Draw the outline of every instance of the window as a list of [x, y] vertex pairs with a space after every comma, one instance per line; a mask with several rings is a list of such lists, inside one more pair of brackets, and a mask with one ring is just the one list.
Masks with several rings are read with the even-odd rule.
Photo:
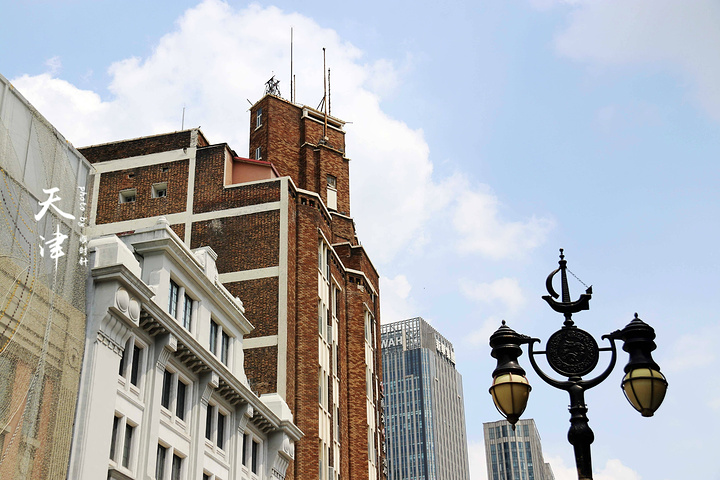
[[131, 203], [136, 201], [136, 188], [126, 189], [119, 192], [119, 204], [127, 203]]
[[340, 431], [339, 427], [340, 423], [340, 412], [339, 407], [335, 407], [334, 423], [333, 436], [336, 442], [340, 444]]
[[241, 459], [243, 465], [247, 466], [247, 453], [248, 441], [249, 435], [246, 433], [243, 434]]
[[123, 448], [122, 461], [122, 467], [129, 468], [130, 464], [130, 460], [133, 436], [135, 428], [129, 424], [126, 424], [125, 431]]
[[209, 404], [206, 411], [206, 417], [205, 436], [207, 440], [212, 440], [212, 423], [213, 423], [215, 407]]
[[176, 408], [176, 415], [179, 419], [183, 420], [185, 419], [186, 405], [186, 397], [188, 385], [182, 381], [183, 380], [178, 379], [177, 387]]
[[133, 345], [133, 355], [131, 371], [130, 381], [132, 385], [138, 386], [139, 382], [140, 372], [140, 365], [142, 358], [142, 351], [138, 345]]
[[143, 345], [139, 344], [135, 338], [128, 339], [128, 341], [123, 352], [119, 367], [119, 374], [125, 383], [129, 380], [129, 384], [139, 390], [143, 374], [144, 364], [145, 349]]
[[171, 474], [171, 480], [181, 480], [182, 462], [183, 458], [174, 453], [173, 456]]
[[330, 188], [336, 189], [337, 187], [337, 179], [335, 176], [331, 175], [327, 175], [327, 186]]
[[255, 150], [255, 159], [257, 160], [261, 160], [262, 158], [261, 151], [261, 147], [257, 147]]
[[115, 458], [118, 431], [121, 418], [115, 415], [113, 422], [113, 425], [111, 441], [110, 452], [110, 458], [113, 459]]
[[187, 406], [186, 401], [189, 387], [189, 383], [180, 377], [180, 375], [167, 367], [163, 375], [161, 399], [161, 406], [170, 411], [174, 411], [176, 417], [180, 420], [185, 420]]
[[221, 354], [220, 358], [222, 362], [227, 365], [228, 363], [229, 347], [230, 341], [230, 337], [223, 331], [221, 334]]
[[135, 435], [136, 425], [128, 422], [126, 417], [116, 414], [113, 420], [112, 435], [110, 449], [110, 460], [129, 470], [131, 466], [134, 439]]
[[182, 319], [182, 324], [185, 329], [190, 330], [191, 328], [191, 321], [192, 315], [193, 301], [191, 297], [186, 294], [184, 296], [184, 305]]
[[[179, 454], [170, 447], [167, 447], [161, 444], [158, 444], [156, 459], [155, 480], [181, 480], [183, 471], [184, 457]], [[167, 475], [169, 472], [169, 478]]]
[[152, 198], [162, 198], [167, 196], [167, 182], [162, 182], [164, 183], [157, 183], [152, 185]]
[[161, 404], [164, 408], [169, 409], [170, 407], [170, 397], [171, 395], [173, 375], [166, 369], [164, 372], [161, 399]]
[[215, 321], [211, 320], [210, 324], [210, 328], [209, 345], [211, 354], [216, 354], [217, 350], [217, 334], [219, 329], [218, 325]]
[[258, 109], [256, 112], [256, 128], [258, 128], [262, 126], [262, 108], [258, 108]]
[[226, 435], [228, 423], [228, 414], [220, 409], [217, 405], [213, 405], [209, 404], [207, 408], [206, 413], [206, 418], [205, 435], [206, 439], [215, 444], [218, 449], [224, 450], [226, 446]]
[[219, 412], [218, 411], [217, 423], [216, 444], [219, 449], [224, 449], [225, 443], [225, 428], [227, 416]]
[[170, 283], [170, 290], [168, 310], [169, 314], [175, 319], [177, 312], [177, 307], [179, 291], [179, 286], [175, 282], [171, 280]]
[[259, 459], [258, 460], [259, 451], [258, 453], [259, 447], [259, 443], [253, 439], [252, 445], [251, 456], [251, 469], [252, 473], [257, 474], [258, 472], [258, 465]]
[[319, 243], [318, 258], [318, 267], [324, 279], [328, 281], [330, 280], [331, 251], [329, 247], [328, 247], [322, 239]]
[[165, 469], [165, 464], [167, 456], [167, 447], [161, 446], [163, 445], [158, 445], [156, 460], [156, 467], [155, 476], [157, 480], [160, 480], [164, 479]]
[[213, 320], [210, 321], [209, 345], [209, 349], [211, 353], [219, 357], [222, 363], [226, 365], [230, 365], [231, 336], [225, 332], [222, 326]]
[[327, 207], [332, 210], [337, 210], [337, 178], [332, 175], [327, 175], [327, 191], [326, 189], [327, 197], [326, 195], [327, 203]]

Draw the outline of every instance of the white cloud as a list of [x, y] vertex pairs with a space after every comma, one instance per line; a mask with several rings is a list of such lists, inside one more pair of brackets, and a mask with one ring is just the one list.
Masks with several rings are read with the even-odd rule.
[[265, 81], [275, 74], [285, 97], [289, 97], [290, 28], [294, 28], [294, 67], [296, 99], [314, 107], [322, 98], [322, 48], [326, 47], [328, 67], [332, 70], [332, 113], [347, 119], [347, 152], [351, 156], [352, 214], [357, 221], [359, 236], [377, 265], [385, 264], [401, 251], [420, 252], [448, 215], [460, 234], [462, 251], [497, 258], [521, 254], [543, 240], [549, 222], [533, 218], [524, 222], [505, 221], [498, 210], [499, 200], [487, 190], [460, 180], [461, 175], [443, 179], [434, 178], [430, 149], [421, 131], [387, 115], [380, 107], [381, 97], [398, 86], [408, 65], [397, 66], [385, 59], [368, 61], [359, 50], [342, 39], [334, 30], [323, 28], [308, 17], [254, 4], [240, 10], [218, 0], [207, 0], [186, 11], [176, 23], [175, 30], [163, 36], [147, 58], [128, 58], [110, 65], [109, 95], [103, 98], [96, 92], [80, 89], [50, 73], [16, 78], [13, 83], [70, 141], [79, 146], [178, 130], [185, 109], [185, 127], [200, 126], [211, 142], [227, 142], [241, 155], [246, 155], [248, 140], [248, 100], [254, 102], [262, 96]]
[[53, 75], [59, 72], [62, 66], [61, 58], [58, 56], [54, 56], [46, 60], [45, 64], [49, 69], [49, 73], [53, 74]]
[[483, 321], [482, 326], [478, 329], [473, 331], [465, 337], [465, 342], [470, 345], [475, 347], [480, 346], [488, 347], [489, 338], [501, 325], [502, 319], [495, 316], [490, 316]]
[[[594, 471], [593, 478], [596, 480], [641, 480], [641, 476], [630, 468], [622, 464], [621, 460], [613, 459], [609, 459], [601, 470]], [[545, 459], [551, 466], [556, 480], [577, 480], [577, 472], [575, 465], [567, 466], [561, 457], [550, 457]]]
[[661, 367], [664, 371], [679, 373], [691, 369], [697, 368], [698, 365], [703, 365], [709, 367], [717, 362], [717, 351], [715, 339], [720, 335], [720, 326], [709, 326], [695, 333], [684, 334], [678, 337], [671, 346], [669, 356], [663, 359]]
[[513, 278], [502, 278], [489, 283], [477, 283], [467, 279], [460, 279], [460, 287], [462, 294], [473, 300], [488, 304], [494, 304], [499, 302], [503, 305], [505, 309], [515, 312], [524, 305], [525, 299], [517, 279]]
[[538, 218], [534, 216], [526, 221], [506, 221], [502, 218], [499, 209], [501, 201], [487, 188], [480, 190], [474, 190], [466, 186], [459, 191], [457, 198], [457, 207], [454, 212], [453, 221], [454, 226], [460, 235], [457, 246], [462, 253], [479, 253], [490, 258], [497, 259], [512, 257], [519, 257], [535, 248], [543, 242], [547, 234], [554, 227], [554, 221], [548, 218]]
[[[578, 6], [571, 10], [569, 26], [556, 38], [555, 45], [558, 52], [573, 59], [601, 66], [652, 64], [679, 74], [692, 86], [692, 93], [697, 103], [716, 119], [720, 121], [720, 58], [717, 54], [717, 46], [720, 42], [720, 4], [713, 0], [700, 0], [689, 2], [680, 2], [673, 0], [609, 0], [600, 2], [577, 2]], [[553, 2], [539, 1], [544, 4]]]
[[382, 314], [381, 319], [381, 323], [389, 323], [417, 316], [410, 301], [410, 293], [412, 288], [405, 275], [398, 275], [393, 278], [381, 276], [380, 280], [381, 300], [381, 310]]
[[471, 442], [468, 447], [470, 478], [473, 480], [487, 480], [487, 472], [485, 450], [484, 442], [480, 441], [481, 442]]

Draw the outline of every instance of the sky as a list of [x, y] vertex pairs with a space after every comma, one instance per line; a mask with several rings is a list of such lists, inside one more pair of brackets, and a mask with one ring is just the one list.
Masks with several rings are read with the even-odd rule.
[[[351, 159], [351, 211], [361, 240], [381, 275], [381, 322], [421, 316], [454, 344], [458, 369], [463, 376], [472, 480], [486, 480], [482, 423], [500, 419], [488, 393], [494, 366], [487, 340], [503, 319], [518, 332], [545, 340], [562, 325], [562, 318], [543, 302], [546, 276], [557, 267], [558, 249], [565, 248], [574, 299], [590, 284], [595, 292], [589, 310], [575, 315], [576, 324], [598, 338], [629, 323], [635, 312], [657, 331], [655, 358], [670, 384], [665, 401], [653, 418], [642, 418], [626, 401], [620, 389], [624, 352], [610, 378], [585, 394], [595, 438], [592, 452], [596, 480], [647, 480], [720, 479], [716, 455], [720, 408], [718, 342], [720, 181], [720, 4], [711, 0], [579, 0], [331, 2], [155, 1], [30, 0], [22, 2], [1, 1], [0, 72], [76, 147], [176, 130], [191, 127], [199, 126], [212, 143], [227, 142], [242, 156], [248, 156], [249, 106], [263, 96], [265, 81], [275, 74], [283, 97], [290, 97], [290, 28], [293, 32], [296, 101], [316, 108], [322, 98], [322, 47], [331, 73], [331, 114], [346, 121], [347, 154]], [[524, 418], [534, 418], [557, 480], [575, 479], [573, 449], [566, 441], [568, 395], [543, 383], [530, 367], [526, 353], [520, 358], [533, 388]], [[609, 362], [603, 354], [598, 370]]]

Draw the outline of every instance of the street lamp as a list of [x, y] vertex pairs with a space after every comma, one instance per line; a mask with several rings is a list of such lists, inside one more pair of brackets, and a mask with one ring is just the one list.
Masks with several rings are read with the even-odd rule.
[[[521, 345], [527, 344], [530, 363], [542, 380], [554, 387], [568, 392], [570, 397], [570, 427], [567, 438], [574, 448], [579, 480], [592, 480], [592, 470], [590, 446], [594, 439], [594, 435], [588, 424], [587, 409], [584, 399], [584, 392], [605, 380], [613, 370], [617, 357], [615, 340], [623, 340], [623, 351], [628, 352], [629, 356], [621, 386], [629, 403], [645, 417], [652, 416], [663, 401], [668, 384], [659, 367], [652, 359], [651, 352], [656, 348], [654, 329], [636, 316], [624, 329], [601, 336], [609, 341], [609, 346], [600, 348], [594, 338], [587, 332], [577, 327], [572, 320], [572, 314], [589, 308], [592, 291], [592, 286], [574, 302], [570, 300], [567, 278], [567, 263], [561, 248], [559, 268], [553, 271], [546, 280], [546, 287], [550, 295], [543, 296], [553, 310], [564, 315], [563, 327], [549, 337], [545, 351], [534, 351], [534, 345], [539, 339], [519, 334], [506, 325], [504, 319], [500, 328], [490, 337], [491, 355], [497, 359], [497, 366], [493, 372], [493, 382], [490, 390], [495, 406], [513, 427], [525, 409], [531, 388], [518, 359], [522, 352]], [[588, 380], [581, 378], [593, 371], [597, 365], [600, 351], [611, 351], [610, 365], [598, 376]], [[536, 364], [535, 355], [545, 355], [548, 363], [553, 370], [568, 379], [557, 380], [550, 377]], [[551, 283], [557, 272], [561, 273], [561, 301], [557, 301], [558, 296]]]

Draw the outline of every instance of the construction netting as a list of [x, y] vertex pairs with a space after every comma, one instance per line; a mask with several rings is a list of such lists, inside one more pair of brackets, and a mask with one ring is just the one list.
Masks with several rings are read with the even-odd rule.
[[66, 478], [85, 339], [85, 286], [87, 275], [84, 228], [90, 166], [74, 148], [0, 75], [0, 307], [2, 315], [0, 322], [0, 479], [61, 479]]

